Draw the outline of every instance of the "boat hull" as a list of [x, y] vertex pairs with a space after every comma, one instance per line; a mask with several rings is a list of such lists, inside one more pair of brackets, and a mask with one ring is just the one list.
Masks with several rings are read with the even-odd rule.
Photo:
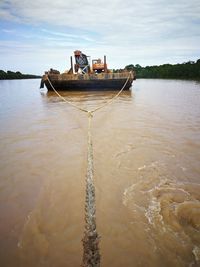
[[56, 90], [71, 91], [89, 91], [120, 90], [124, 85], [124, 90], [128, 90], [131, 86], [133, 81], [135, 78], [133, 73], [126, 72], [124, 73], [112, 73], [90, 74], [52, 74], [46, 74], [42, 77], [41, 86], [42, 89], [45, 85], [49, 91], [53, 91], [53, 86]]

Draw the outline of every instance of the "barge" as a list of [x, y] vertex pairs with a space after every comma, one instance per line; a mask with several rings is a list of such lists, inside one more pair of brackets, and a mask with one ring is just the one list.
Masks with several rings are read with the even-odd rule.
[[131, 86], [134, 79], [135, 81], [135, 74], [133, 71], [129, 72], [130, 71], [125, 70], [118, 72], [114, 72], [108, 69], [106, 61], [106, 56], [104, 56], [104, 62], [100, 59], [96, 59], [92, 60], [92, 64], [89, 64], [87, 56], [78, 50], [74, 51], [75, 59], [74, 66], [72, 57], [70, 58], [71, 64], [70, 70], [63, 73], [60, 73], [59, 71], [51, 69], [45, 73], [42, 77], [41, 84], [40, 88], [44, 88], [44, 84], [49, 91], [53, 91], [53, 88], [57, 90], [74, 91], [74, 90], [81, 91], [89, 91], [116, 90], [120, 90], [124, 85], [124, 90], [128, 90]]

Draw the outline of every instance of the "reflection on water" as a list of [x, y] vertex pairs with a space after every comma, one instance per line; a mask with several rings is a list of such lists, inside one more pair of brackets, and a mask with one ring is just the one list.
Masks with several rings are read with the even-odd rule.
[[[87, 92], [81, 92], [73, 91], [65, 92], [61, 91], [63, 92], [58, 92], [68, 101], [70, 101], [75, 104], [79, 107], [89, 110], [100, 106], [106, 103], [112, 99], [116, 94], [118, 92], [112, 91], [101, 92], [96, 91], [92, 92], [93, 91]], [[42, 90], [41, 95], [42, 96], [43, 96], [45, 100], [44, 102], [61, 102], [64, 104], [62, 99], [53, 92], [43, 91]], [[127, 101], [131, 101], [132, 96], [132, 92], [131, 90], [127, 90], [122, 92], [119, 96], [118, 101], [123, 101], [123, 102]]]
[[[97, 219], [97, 227], [101, 237], [100, 247], [101, 251], [101, 267], [113, 266], [117, 267], [148, 266], [152, 267], [169, 266], [200, 266], [200, 185], [199, 181], [200, 139], [199, 133], [200, 127], [200, 84], [192, 81], [160, 80], [138, 80], [134, 82], [132, 91], [124, 91], [114, 103], [97, 112], [94, 116], [93, 127]], [[53, 267], [80, 266], [82, 254], [82, 243], [84, 220], [84, 204], [87, 140], [87, 116], [61, 101], [54, 93], [38, 89], [40, 80], [24, 80], [20, 81], [0, 81], [0, 97], [1, 101], [0, 112], [1, 125], [0, 134], [0, 172], [0, 232], [1, 236], [0, 253], [0, 266], [44, 266]], [[91, 109], [103, 104], [114, 96], [115, 92], [62, 92], [63, 96], [84, 108]]]
[[[76, 91], [63, 91], [59, 92], [62, 96], [68, 98], [73, 99], [73, 100], [78, 102], [86, 100], [96, 100], [98, 101], [104, 99], [109, 99], [116, 95], [117, 92], [115, 91], [96, 91], [92, 92], [92, 91], [87, 92], [81, 91], [82, 92]], [[41, 95], [48, 98], [55, 98], [56, 94], [52, 91], [48, 91], [44, 90], [43, 92], [41, 89]], [[131, 98], [132, 92], [131, 90], [125, 90], [120, 94], [119, 98], [125, 99], [126, 98]]]

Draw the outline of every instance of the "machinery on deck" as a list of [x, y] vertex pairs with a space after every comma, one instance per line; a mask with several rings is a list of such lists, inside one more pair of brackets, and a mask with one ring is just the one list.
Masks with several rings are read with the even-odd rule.
[[[75, 62], [74, 69], [76, 73], [80, 71], [82, 74], [89, 73], [95, 73], [108, 72], [106, 61], [106, 56], [104, 56], [104, 63], [100, 58], [98, 59], [93, 59], [92, 62], [92, 66], [90, 66], [87, 58], [89, 57], [87, 56], [80, 51], [81, 50], [77, 50], [75, 51], [74, 52], [75, 58]], [[72, 56], [71, 59], [71, 65], [74, 65], [73, 64], [72, 61]], [[71, 66], [71, 67], [70, 71], [72, 68], [74, 66]]]

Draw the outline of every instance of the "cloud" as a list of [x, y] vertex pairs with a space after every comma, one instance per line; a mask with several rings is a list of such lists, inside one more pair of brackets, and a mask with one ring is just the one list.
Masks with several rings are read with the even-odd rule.
[[11, 34], [15, 32], [13, 29], [2, 29], [2, 31], [6, 33]]
[[64, 0], [51, 1], [45, 0], [36, 0], [32, 1], [26, 0], [3, 0], [3, 2], [7, 4], [2, 6], [7, 8], [2, 10], [5, 12], [1, 16], [8, 19], [19, 19], [24, 22], [35, 23], [46, 23], [50, 25], [58, 25], [87, 30], [91, 29], [98, 32], [117, 32], [120, 30], [132, 29], [134, 32], [136, 28], [145, 30], [144, 26], [146, 26], [152, 30], [155, 26], [159, 27], [167, 22], [174, 22], [181, 19], [182, 24], [188, 18], [199, 18], [200, 10], [200, 5], [198, 0], [188, 1], [183, 0], [173, 1], [151, 0], [135, 1], [125, 0], [127, 1], [115, 0], [111, 1], [101, 0], [101, 2], [84, 0], [80, 1]]
[[[13, 49], [17, 44], [16, 49], [26, 58], [28, 53], [34, 53], [34, 58], [38, 56], [45, 55], [46, 62], [53, 57], [50, 53], [54, 53], [58, 58], [54, 57], [54, 62], [56, 66], [67, 55], [72, 53], [74, 49], [78, 49], [82, 50], [93, 57], [107, 55], [111, 66], [115, 68], [124, 66], [131, 63], [137, 63], [144, 65], [168, 63], [188, 60], [192, 60], [199, 57], [200, 15], [200, 4], [199, 0], [188, 1], [184, 0], [170, 0], [166, 1], [162, 0], [143, 0], [139, 1], [133, 0], [114, 0], [110, 1], [106, 0], [99, 1], [81, 0], [83, 1], [65, 0], [50, 1], [48, 0], [1, 0], [0, 9], [1, 21], [6, 22], [10, 25], [10, 28], [4, 26], [4, 34], [9, 34], [8, 31], [13, 31]], [[12, 39], [9, 39], [10, 42], [7, 49], [12, 48]]]
[[[0, 17], [1, 19], [5, 19], [9, 21], [18, 22], [21, 20], [17, 17], [15, 15], [11, 14], [10, 10], [4, 9], [0, 9]], [[0, 8], [2, 7], [0, 4]]]
[[76, 40], [76, 41], [81, 39], [82, 40], [90, 42], [93, 42], [94, 40], [93, 38], [80, 34], [75, 34], [77, 35], [73, 34], [65, 33], [57, 31], [52, 31], [44, 29], [42, 29], [42, 31], [48, 34], [58, 37], [62, 37], [62, 39], [67, 38], [68, 40], [68, 38]]

